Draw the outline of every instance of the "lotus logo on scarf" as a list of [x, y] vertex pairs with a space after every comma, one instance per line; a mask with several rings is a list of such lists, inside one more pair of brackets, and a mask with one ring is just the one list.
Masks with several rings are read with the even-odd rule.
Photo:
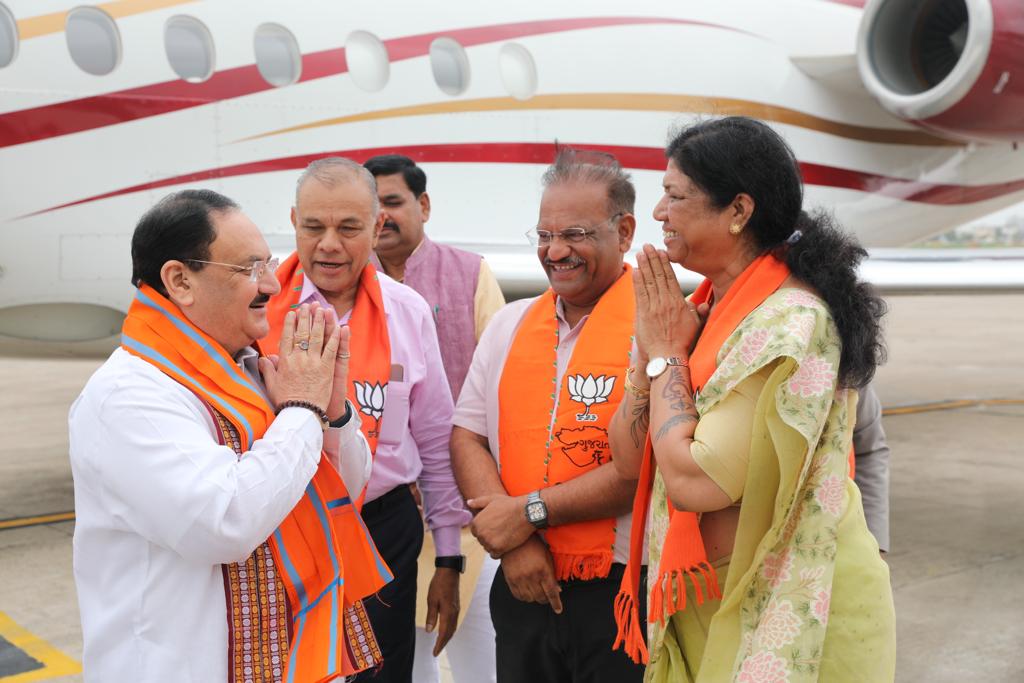
[[568, 375], [568, 389], [570, 397], [573, 401], [584, 404], [586, 408], [584, 413], [576, 414], [576, 420], [582, 422], [597, 422], [598, 416], [589, 412], [592, 405], [606, 402], [613, 389], [616, 378], [602, 375], [595, 377], [590, 373], [585, 377], [581, 375]]
[[373, 417], [377, 423], [377, 430], [379, 430], [380, 420], [383, 414], [384, 406], [386, 399], [387, 384], [353, 381], [356, 394], [356, 400], [359, 405], [360, 412], [366, 415]]

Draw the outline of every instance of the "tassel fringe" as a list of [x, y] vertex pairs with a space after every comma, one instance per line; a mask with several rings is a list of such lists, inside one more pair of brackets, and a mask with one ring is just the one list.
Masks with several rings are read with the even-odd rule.
[[598, 554], [589, 555], [577, 554], [565, 554], [557, 553], [553, 554], [554, 567], [558, 581], [581, 580], [590, 580], [607, 577], [610, 571], [613, 559], [613, 554], [609, 552]]
[[621, 646], [626, 654], [637, 664], [647, 664], [649, 660], [649, 654], [640, 625], [636, 605], [632, 596], [627, 591], [620, 591], [614, 601], [615, 620], [618, 627], [617, 636], [613, 646], [614, 651]]
[[[705, 600], [720, 599], [721, 593], [718, 586], [716, 573], [713, 567], [704, 562], [689, 569], [676, 569], [662, 574], [651, 588], [651, 609], [648, 620], [652, 623], [658, 622], [663, 626], [672, 615], [686, 608], [686, 590], [685, 579], [687, 575], [694, 589], [696, 604], [701, 605]], [[696, 572], [703, 575], [707, 596], [702, 588]]]

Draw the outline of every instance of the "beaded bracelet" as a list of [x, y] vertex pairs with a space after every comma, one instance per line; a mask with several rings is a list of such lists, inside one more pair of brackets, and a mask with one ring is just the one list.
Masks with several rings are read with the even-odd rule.
[[290, 407], [297, 407], [306, 409], [312, 411], [318, 418], [325, 430], [330, 426], [330, 421], [326, 412], [316, 405], [310, 402], [298, 400], [287, 400], [279, 404], [275, 411], [275, 415], [279, 414], [284, 409]]

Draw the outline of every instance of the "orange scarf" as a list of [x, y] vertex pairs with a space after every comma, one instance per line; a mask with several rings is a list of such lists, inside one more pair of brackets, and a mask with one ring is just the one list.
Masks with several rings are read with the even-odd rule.
[[[778, 289], [790, 274], [788, 266], [766, 253], [752, 262], [737, 279], [711, 313], [688, 363], [693, 391], [698, 392], [716, 371], [718, 353], [724, 343], [744, 319]], [[677, 511], [669, 500], [670, 521], [656, 578], [651, 584], [649, 621], [663, 623], [676, 612], [685, 609], [686, 595], [684, 577], [688, 576], [695, 589], [698, 603], [705, 600], [694, 572], [702, 573], [709, 588], [709, 599], [721, 597], [715, 571], [708, 563], [696, 513]], [[633, 661], [647, 663], [649, 656], [639, 622], [638, 602], [643, 540], [652, 492], [655, 465], [651, 440], [648, 433], [634, 504], [630, 541], [630, 557], [615, 604], [615, 616], [619, 631], [613, 649], [622, 645]], [[712, 292], [711, 282], [705, 279], [690, 298], [696, 305], [709, 302]]]
[[[276, 567], [287, 591], [294, 636], [290, 644], [287, 667], [287, 679], [318, 682], [334, 679], [338, 674], [348, 675], [380, 662], [368, 661], [344, 638], [348, 627], [344, 615], [358, 600], [376, 592], [393, 578], [354, 507], [343, 482], [326, 457], [322, 455], [315, 475], [307, 486], [303, 497], [269, 539]], [[239, 437], [238, 452], [248, 451], [253, 442], [261, 438], [276, 415], [259, 390], [218, 343], [192, 324], [172, 302], [144, 284], [132, 303], [122, 329], [122, 348], [151, 364], [193, 392], [230, 423]]]
[[[627, 265], [624, 274], [607, 290], [593, 310], [576, 343], [560, 390], [557, 377], [557, 351], [559, 336], [555, 294], [549, 289], [526, 311], [506, 359], [499, 386], [499, 448], [502, 480], [509, 495], [516, 496], [568, 481], [611, 460], [607, 428], [623, 395], [623, 378], [629, 363], [635, 305], [630, 269]], [[607, 576], [612, 563], [616, 520], [611, 518], [552, 527], [543, 532], [553, 556], [556, 575], [559, 581], [574, 579], [588, 580]]]
[[[367, 264], [362, 272], [354, 305], [348, 323], [351, 328], [348, 399], [363, 415], [362, 430], [375, 456], [380, 432], [388, 381], [391, 367], [391, 354], [386, 314], [377, 272], [372, 264]], [[271, 353], [277, 351], [283, 327], [284, 318], [289, 310], [298, 308], [305, 275], [295, 252], [281, 264], [275, 274], [282, 288], [281, 292], [268, 303], [267, 313], [271, 331], [260, 344]], [[360, 510], [365, 492], [356, 503]]]

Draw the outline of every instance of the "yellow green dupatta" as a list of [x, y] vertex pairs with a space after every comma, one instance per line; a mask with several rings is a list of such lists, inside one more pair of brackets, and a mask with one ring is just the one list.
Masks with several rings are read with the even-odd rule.
[[[894, 679], [895, 657], [894, 612], [887, 568], [866, 525], [858, 491], [847, 473], [856, 399], [854, 392], [837, 388], [841, 343], [826, 305], [814, 295], [798, 289], [780, 289], [742, 321], [719, 350], [717, 368], [696, 399], [699, 414], [709, 413], [737, 384], [766, 366], [772, 370], [755, 409], [749, 465], [734, 548], [722, 588], [722, 599], [710, 620], [706, 642], [693, 642], [692, 630], [682, 639], [680, 625], [694, 614], [680, 611], [664, 624], [649, 624], [650, 665], [646, 680], [661, 681], [802, 683], [806, 681], [883, 683]], [[651, 510], [650, 567], [658, 566], [668, 512], [664, 495], [654, 495]], [[677, 629], [667, 640], [666, 629]]]

